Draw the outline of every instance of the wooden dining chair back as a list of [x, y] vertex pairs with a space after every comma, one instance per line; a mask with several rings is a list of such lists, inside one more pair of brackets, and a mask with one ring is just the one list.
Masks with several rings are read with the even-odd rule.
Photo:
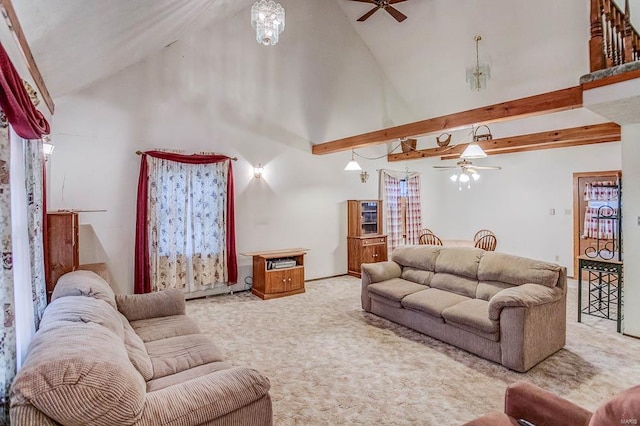
[[440, 238], [435, 235], [436, 234], [430, 233], [423, 233], [419, 238], [419, 244], [424, 245], [437, 245], [442, 246], [443, 244]]
[[495, 234], [491, 231], [486, 229], [482, 229], [478, 231], [477, 231], [474, 237], [474, 242], [476, 242], [485, 236], [489, 235], [493, 235], [495, 238]]
[[488, 234], [479, 238], [475, 243], [475, 247], [487, 251], [495, 251], [496, 246], [497, 242], [496, 236], [492, 234]]

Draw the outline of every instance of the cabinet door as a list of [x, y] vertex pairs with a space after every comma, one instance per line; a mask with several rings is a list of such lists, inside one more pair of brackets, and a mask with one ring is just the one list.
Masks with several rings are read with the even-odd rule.
[[288, 291], [296, 290], [304, 287], [304, 270], [302, 267], [298, 267], [287, 270], [286, 280], [287, 279], [285, 287], [287, 292]]
[[375, 255], [377, 250], [376, 245], [365, 244], [362, 248], [362, 254], [361, 263], [375, 263], [376, 261], [376, 257]]
[[47, 247], [46, 262], [47, 290], [50, 295], [59, 277], [64, 274], [78, 269], [78, 226], [77, 213], [60, 212], [47, 214]]
[[387, 261], [388, 252], [386, 242], [385, 243], [379, 244], [375, 246], [376, 251], [375, 252], [375, 260], [376, 262], [380, 262]]
[[286, 270], [271, 270], [266, 272], [266, 288], [265, 293], [277, 293], [286, 291], [287, 287], [287, 280], [289, 277]]

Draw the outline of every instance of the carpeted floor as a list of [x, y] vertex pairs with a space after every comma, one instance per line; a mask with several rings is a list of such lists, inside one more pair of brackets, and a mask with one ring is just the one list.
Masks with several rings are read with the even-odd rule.
[[248, 292], [191, 301], [187, 303], [188, 311], [223, 350], [231, 364], [254, 367], [270, 378], [275, 425], [335, 425], [352, 424], [375, 425], [457, 425], [493, 410], [502, 410], [505, 386], [519, 380], [527, 380], [592, 410], [604, 399], [621, 390], [640, 383], [640, 341], [615, 333], [615, 322], [588, 318], [581, 324], [576, 322], [576, 286], [570, 285], [568, 307], [568, 334], [566, 347], [525, 374], [518, 373], [361, 310], [360, 303], [360, 280], [346, 276], [305, 283], [307, 293], [264, 302]]

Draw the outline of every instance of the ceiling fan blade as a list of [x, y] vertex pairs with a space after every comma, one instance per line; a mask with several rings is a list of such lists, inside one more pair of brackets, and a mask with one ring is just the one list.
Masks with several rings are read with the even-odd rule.
[[[408, 0], [389, 0], [389, 4], [394, 4], [407, 1]], [[362, 1], [360, 0], [355, 0], [358, 1]]]
[[357, 21], [362, 22], [364, 22], [365, 21], [377, 11], [380, 9], [380, 6], [377, 6], [375, 7], [367, 13], [358, 19]]
[[388, 13], [394, 17], [398, 22], [403, 22], [408, 17], [393, 7], [392, 6], [388, 6], [384, 8]]
[[352, 0], [350, 1], [362, 2], [375, 4], [377, 3], [373, 0]]
[[503, 168], [499, 166], [472, 166], [476, 169], [481, 170], [500, 170]]
[[438, 169], [441, 171], [450, 170], [458, 168], [458, 166], [432, 166], [433, 168]]

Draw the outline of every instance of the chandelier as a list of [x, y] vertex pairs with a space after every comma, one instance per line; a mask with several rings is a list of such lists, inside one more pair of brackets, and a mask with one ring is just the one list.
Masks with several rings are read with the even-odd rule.
[[490, 77], [490, 67], [486, 64], [480, 64], [479, 59], [478, 49], [479, 41], [483, 39], [478, 34], [474, 39], [476, 43], [476, 62], [475, 66], [468, 67], [466, 71], [466, 80], [468, 84], [469, 83], [471, 91], [472, 90], [478, 91], [486, 88], [487, 81]]
[[253, 4], [251, 11], [251, 22], [252, 26], [256, 31], [256, 39], [258, 43], [266, 46], [271, 45], [275, 45], [279, 40], [280, 33], [284, 30], [285, 24], [285, 12], [282, 6], [272, 0], [260, 0]]

